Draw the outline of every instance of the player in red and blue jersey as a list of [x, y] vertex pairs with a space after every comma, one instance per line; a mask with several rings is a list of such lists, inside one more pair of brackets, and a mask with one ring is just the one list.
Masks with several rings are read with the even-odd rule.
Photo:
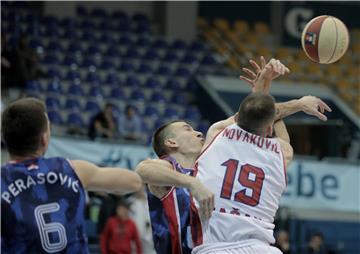
[[2, 136], [10, 155], [11, 161], [1, 167], [1, 173], [1, 249], [2, 253], [88, 253], [87, 240], [84, 227], [85, 189], [121, 193], [135, 192], [141, 188], [141, 179], [137, 174], [126, 169], [114, 168], [100, 168], [93, 164], [85, 161], [71, 161], [61, 157], [45, 158], [44, 155], [48, 147], [50, 136], [50, 124], [47, 117], [45, 104], [36, 98], [25, 98], [14, 102], [5, 109], [2, 115]]

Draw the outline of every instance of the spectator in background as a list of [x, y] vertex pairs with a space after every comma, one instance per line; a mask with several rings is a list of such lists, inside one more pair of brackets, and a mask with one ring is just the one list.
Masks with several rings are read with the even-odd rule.
[[156, 254], [153, 244], [153, 241], [150, 220], [149, 211], [146, 194], [144, 184], [143, 187], [130, 198], [131, 207], [130, 208], [131, 211], [130, 216], [135, 222], [139, 231], [140, 236], [144, 253], [149, 254]]
[[17, 86], [22, 88], [25, 87], [26, 81], [33, 80], [37, 78], [37, 67], [38, 59], [36, 54], [29, 46], [28, 38], [26, 34], [22, 34], [18, 40], [17, 46], [15, 52], [16, 50], [16, 64], [17, 68], [16, 73], [17, 81]]
[[289, 254], [293, 253], [291, 251], [290, 245], [288, 232], [283, 230], [282, 230], [278, 232], [277, 235], [275, 246], [283, 252], [283, 254]]
[[137, 228], [135, 222], [129, 218], [129, 205], [124, 201], [118, 201], [116, 208], [116, 216], [109, 218], [101, 235], [100, 244], [101, 242], [101, 250], [103, 254], [132, 254], [132, 243], [135, 243], [136, 247], [136, 254], [142, 254], [142, 247]]
[[9, 80], [11, 77], [12, 59], [11, 61], [12, 55], [11, 57], [11, 52], [7, 47], [7, 42], [5, 34], [2, 33], [1, 36], [1, 83], [3, 87], [7, 87], [13, 83]]
[[91, 119], [88, 132], [88, 135], [91, 140], [93, 140], [97, 137], [106, 138], [112, 138], [116, 136], [117, 130], [116, 125], [116, 121], [113, 112], [113, 105], [110, 103], [106, 103], [104, 109], [98, 113]]
[[307, 254], [329, 254], [324, 245], [322, 233], [316, 233], [312, 235], [310, 239], [307, 251]]
[[136, 141], [141, 139], [141, 120], [136, 111], [135, 107], [131, 105], [127, 105], [125, 110], [125, 114], [124, 115], [120, 117], [118, 127], [119, 125], [119, 132], [121, 137], [127, 140], [136, 140]]

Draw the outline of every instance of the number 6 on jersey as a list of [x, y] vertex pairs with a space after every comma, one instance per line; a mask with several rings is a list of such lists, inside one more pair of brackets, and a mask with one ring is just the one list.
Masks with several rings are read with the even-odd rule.
[[[238, 178], [238, 182], [245, 188], [235, 193], [234, 197], [234, 201], [240, 202], [250, 206], [254, 206], [258, 205], [265, 176], [264, 172], [262, 169], [249, 164], [243, 164], [240, 169], [240, 173]], [[226, 199], [230, 200], [232, 196], [232, 192], [236, 174], [238, 168], [239, 160], [230, 159], [221, 164], [221, 165], [226, 167], [226, 169], [223, 181], [220, 197]], [[246, 189], [249, 188], [252, 192], [251, 196], [246, 195]]]

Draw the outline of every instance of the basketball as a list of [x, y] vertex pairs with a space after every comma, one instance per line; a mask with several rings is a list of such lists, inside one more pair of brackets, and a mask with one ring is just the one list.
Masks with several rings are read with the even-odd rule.
[[308, 22], [304, 29], [302, 33], [301, 39], [302, 47], [305, 53], [312, 61], [323, 64], [328, 64], [333, 63], [340, 59], [344, 55], [347, 50], [349, 43], [349, 33], [347, 28], [342, 21], [335, 17], [326, 15], [316, 17]]

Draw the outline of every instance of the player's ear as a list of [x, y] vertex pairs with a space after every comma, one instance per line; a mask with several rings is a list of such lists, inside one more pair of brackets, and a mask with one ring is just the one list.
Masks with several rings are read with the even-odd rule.
[[165, 145], [169, 148], [178, 148], [178, 144], [175, 139], [169, 138], [170, 139], [166, 139], [164, 142]]

